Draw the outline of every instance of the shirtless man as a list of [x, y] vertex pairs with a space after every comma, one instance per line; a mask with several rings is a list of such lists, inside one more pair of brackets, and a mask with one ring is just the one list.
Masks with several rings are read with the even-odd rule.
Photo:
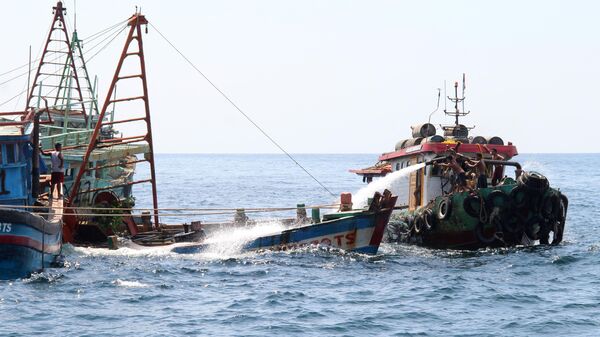
[[457, 154], [454, 149], [450, 149], [450, 154], [448, 157], [448, 162], [439, 164], [442, 167], [449, 168], [453, 171], [456, 176], [456, 191], [460, 192], [466, 190], [466, 175], [464, 170], [458, 162], [457, 159]]
[[477, 160], [471, 160], [465, 164], [467, 165], [467, 166], [475, 169], [478, 174], [477, 184], [477, 188], [487, 188], [487, 174], [486, 172], [487, 168], [482, 153], [477, 153]]
[[[504, 174], [504, 166], [502, 165], [494, 165], [494, 168], [492, 176], [492, 186], [496, 186], [502, 179]], [[495, 148], [490, 151], [487, 147], [488, 146], [484, 146], [489, 153], [492, 154], [492, 159], [495, 160], [505, 160], [506, 158], [498, 153], [497, 149], [495, 149]]]

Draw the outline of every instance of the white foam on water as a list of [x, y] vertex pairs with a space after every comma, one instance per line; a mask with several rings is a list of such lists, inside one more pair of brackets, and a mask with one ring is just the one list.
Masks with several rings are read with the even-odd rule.
[[419, 163], [388, 174], [382, 178], [372, 182], [358, 191], [353, 196], [353, 208], [362, 208], [366, 206], [369, 198], [372, 198], [376, 192], [382, 193], [386, 189], [390, 190], [393, 194], [398, 196], [400, 200], [405, 199], [408, 192], [408, 190], [403, 182], [408, 178], [409, 174], [425, 167], [425, 163]]
[[149, 287], [149, 285], [136, 281], [129, 281], [118, 279], [117, 280], [110, 282], [113, 284], [119, 287], [132, 288], [144, 288]]
[[[166, 246], [160, 246], [150, 247], [138, 245], [130, 241], [120, 241], [119, 244], [120, 245], [119, 249], [111, 250], [106, 248], [84, 247], [79, 247], [68, 245], [67, 251], [71, 250], [76, 253], [81, 255], [94, 257], [95, 256], [115, 256], [138, 257], [142, 257], [163, 256], [171, 254], [172, 247], [168, 245]], [[66, 244], [63, 249], [67, 246]]]
[[228, 228], [216, 231], [209, 234], [203, 244], [207, 245], [206, 249], [199, 253], [201, 258], [214, 259], [223, 259], [247, 255], [253, 253], [243, 252], [243, 247], [253, 240], [263, 236], [278, 234], [287, 229], [281, 222], [274, 220], [270, 221], [260, 222], [250, 226], [234, 228]]

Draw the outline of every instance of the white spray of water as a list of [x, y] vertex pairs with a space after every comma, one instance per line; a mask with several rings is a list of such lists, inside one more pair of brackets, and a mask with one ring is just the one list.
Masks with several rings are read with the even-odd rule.
[[[252, 253], [243, 252], [243, 247], [248, 243], [257, 238], [264, 236], [277, 234], [288, 228], [281, 223], [274, 220], [270, 221], [260, 222], [250, 226], [235, 228], [226, 228], [209, 233], [207, 238], [201, 243], [207, 246], [196, 256], [201, 259], [216, 260], [241, 257]], [[123, 240], [119, 242], [120, 248], [116, 250], [109, 250], [105, 248], [77, 247], [66, 245], [66, 249], [85, 256], [116, 256], [139, 257], [153, 257], [168, 256], [181, 257], [181, 255], [172, 252], [173, 247], [189, 245], [189, 243], [180, 243], [171, 245], [152, 247], [141, 246], [127, 240]], [[129, 286], [131, 285], [118, 283], [117, 286]]]
[[380, 179], [376, 180], [364, 187], [354, 194], [353, 199], [353, 204], [354, 208], [361, 208], [366, 206], [368, 202], [368, 198], [372, 198], [376, 191], [382, 193], [386, 189], [390, 190], [393, 194], [399, 196], [398, 200], [407, 200], [408, 191], [407, 186], [404, 182], [411, 173], [426, 166], [424, 162], [419, 164], [416, 164], [391, 173]]
[[220, 259], [234, 257], [238, 257], [243, 254], [243, 247], [248, 243], [257, 238], [264, 236], [272, 235], [280, 233], [287, 228], [282, 223], [275, 221], [269, 221], [267, 222], [261, 222], [251, 226], [235, 228], [228, 228], [216, 231], [210, 234], [203, 243], [207, 245], [206, 249], [201, 252], [201, 257], [210, 259], [215, 258]]
[[126, 240], [120, 240], [119, 245], [119, 249], [115, 250], [110, 250], [106, 248], [82, 247], [78, 247], [64, 244], [63, 249], [67, 254], [71, 252], [82, 255], [94, 257], [95, 256], [116, 256], [139, 257], [148, 257], [163, 256], [171, 254], [171, 246], [158, 246], [150, 247], [142, 246]]

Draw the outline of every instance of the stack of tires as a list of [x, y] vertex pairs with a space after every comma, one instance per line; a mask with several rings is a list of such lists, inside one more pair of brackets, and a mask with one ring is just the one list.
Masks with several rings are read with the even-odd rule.
[[[522, 244], [523, 233], [531, 240], [539, 240], [541, 244], [551, 244], [555, 245], [561, 242], [563, 233], [568, 203], [568, 199], [558, 191], [551, 189], [547, 178], [538, 172], [525, 172], [518, 178], [517, 183], [508, 194], [499, 189], [491, 191], [482, 202], [482, 196], [478, 194], [465, 198], [463, 205], [466, 213], [473, 217], [478, 218], [479, 222], [475, 229], [475, 235], [481, 243], [490, 244], [501, 237], [505, 244], [510, 245]], [[484, 235], [484, 227], [490, 228], [489, 224], [495, 231], [494, 235]], [[550, 241], [550, 233], [554, 234]]]

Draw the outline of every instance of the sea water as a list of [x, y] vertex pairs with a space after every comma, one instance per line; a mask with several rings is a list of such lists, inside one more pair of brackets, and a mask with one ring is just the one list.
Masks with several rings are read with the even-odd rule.
[[[564, 242], [556, 247], [485, 249], [474, 251], [436, 250], [398, 244], [383, 244], [377, 257], [311, 249], [282, 252], [243, 253], [240, 244], [256, 236], [282, 230], [275, 217], [296, 215], [294, 211], [262, 214], [248, 213], [249, 218], [260, 220], [257, 225], [231, 231], [217, 232], [209, 238], [211, 248], [198, 254], [180, 255], [172, 253], [169, 247], [148, 248], [126, 243], [118, 250], [66, 246], [64, 250], [66, 265], [22, 280], [0, 281], [0, 336], [29, 336], [39, 334], [61, 336], [108, 336], [125, 335], [158, 336], [182, 335], [247, 336], [283, 335], [288, 336], [547, 336], [598, 336], [600, 330], [600, 155], [576, 155], [540, 154], [515, 157], [528, 169], [543, 173], [570, 198]], [[347, 171], [352, 168], [366, 167], [376, 162], [376, 155], [298, 155], [296, 159], [335, 194], [331, 196], [283, 155], [158, 155], [156, 159], [160, 207], [186, 208], [293, 207], [298, 203], [309, 205], [335, 203], [340, 192], [355, 192], [355, 202], [360, 202], [366, 194], [361, 178]], [[145, 185], [135, 189], [137, 207], [151, 207], [150, 197]], [[163, 221], [176, 222], [207, 219], [201, 216], [184, 218], [164, 216]], [[140, 165], [140, 176], [147, 174]]]

